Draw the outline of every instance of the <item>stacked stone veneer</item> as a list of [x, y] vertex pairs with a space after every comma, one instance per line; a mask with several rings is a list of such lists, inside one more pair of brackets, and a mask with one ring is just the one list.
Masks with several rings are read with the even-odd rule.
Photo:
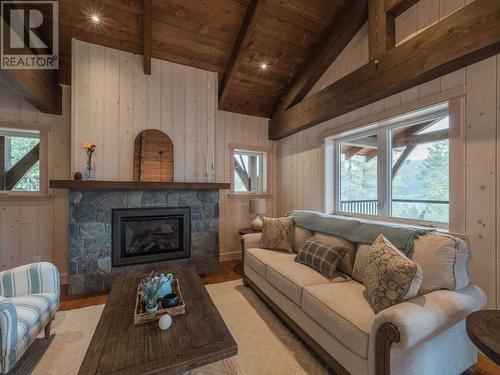
[[[70, 211], [69, 238], [69, 294], [76, 294], [103, 291], [111, 288], [113, 278], [118, 275], [134, 275], [147, 273], [154, 269], [161, 269], [167, 267], [172, 269], [190, 266], [195, 266], [199, 273], [207, 273], [216, 271], [218, 266], [219, 249], [218, 232], [218, 190], [175, 190], [155, 191], [147, 190], [143, 191], [129, 190], [71, 190], [69, 195]], [[122, 267], [111, 267], [111, 213], [113, 208], [119, 208], [180, 207], [187, 206], [191, 207], [191, 258]]]

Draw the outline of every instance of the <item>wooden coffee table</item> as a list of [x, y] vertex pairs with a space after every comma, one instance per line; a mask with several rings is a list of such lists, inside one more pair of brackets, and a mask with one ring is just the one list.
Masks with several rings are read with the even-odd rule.
[[166, 331], [159, 330], [157, 321], [136, 326], [133, 322], [133, 313], [137, 287], [142, 277], [119, 278], [115, 282], [79, 371], [80, 374], [176, 374], [233, 356], [237, 354], [237, 345], [195, 270], [191, 268], [172, 272], [178, 278], [186, 306], [186, 314], [173, 318], [173, 325]]

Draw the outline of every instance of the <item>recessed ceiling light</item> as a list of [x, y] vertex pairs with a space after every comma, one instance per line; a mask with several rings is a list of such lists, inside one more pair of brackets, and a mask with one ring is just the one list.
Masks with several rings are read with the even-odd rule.
[[101, 20], [102, 19], [98, 16], [100, 15], [95, 14], [91, 14], [90, 16], [90, 20], [95, 24], [100, 24]]
[[260, 66], [261, 70], [267, 70], [268, 66], [267, 63], [261, 63]]

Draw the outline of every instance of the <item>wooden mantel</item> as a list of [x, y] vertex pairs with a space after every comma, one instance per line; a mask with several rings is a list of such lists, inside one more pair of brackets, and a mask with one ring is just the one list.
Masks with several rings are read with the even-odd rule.
[[130, 181], [95, 181], [83, 180], [79, 181], [71, 180], [49, 180], [49, 188], [60, 189], [93, 190], [167, 190], [171, 189], [178, 190], [213, 190], [230, 189], [230, 183], [207, 183], [185, 182], [152, 182]]

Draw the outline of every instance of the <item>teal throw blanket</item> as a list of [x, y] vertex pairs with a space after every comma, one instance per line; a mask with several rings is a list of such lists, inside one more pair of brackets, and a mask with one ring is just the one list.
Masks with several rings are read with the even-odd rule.
[[287, 216], [294, 216], [296, 225], [310, 230], [340, 237], [345, 239], [351, 242], [360, 243], [372, 244], [379, 235], [383, 235], [397, 248], [410, 258], [413, 256], [414, 242], [421, 235], [434, 231], [434, 229], [425, 229], [396, 224], [382, 224], [377, 222], [360, 219], [341, 216], [328, 215], [313, 211], [295, 210], [287, 213]]

